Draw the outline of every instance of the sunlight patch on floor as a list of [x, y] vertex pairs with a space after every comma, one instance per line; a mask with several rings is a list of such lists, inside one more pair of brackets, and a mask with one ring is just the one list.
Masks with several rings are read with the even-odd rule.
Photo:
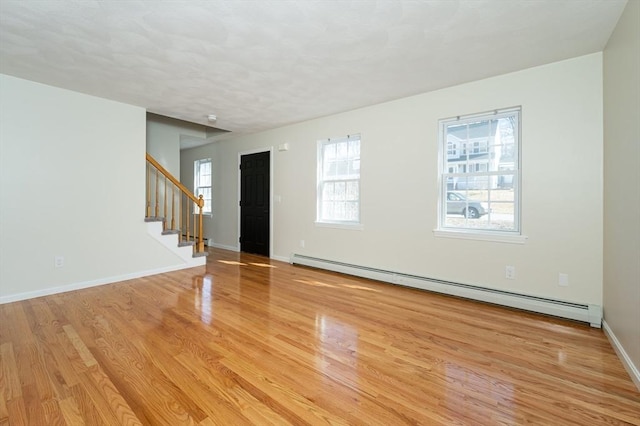
[[375, 292], [381, 292], [381, 290], [363, 286], [357, 285], [348, 284], [344, 284], [343, 286], [349, 288], [361, 290], [363, 290]]
[[327, 287], [334, 288], [337, 286], [329, 284], [317, 281], [313, 281], [296, 279], [297, 280], [293, 280], [293, 281], [308, 285], [319, 287]]
[[262, 263], [248, 263], [251, 265], [260, 267], [271, 268], [278, 268], [275, 266], [270, 264]]
[[230, 265], [236, 265], [245, 266], [248, 264], [244, 263], [235, 261], [232, 261], [218, 260], [218, 262]]

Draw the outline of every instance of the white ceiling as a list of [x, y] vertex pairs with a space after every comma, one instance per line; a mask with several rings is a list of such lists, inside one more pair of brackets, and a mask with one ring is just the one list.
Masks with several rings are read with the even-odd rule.
[[216, 127], [238, 133], [254, 132], [284, 125], [603, 50], [627, 0], [347, 0], [175, 1], [60, 1], [0, 0], [0, 72], [26, 79], [144, 107], [151, 112], [209, 126], [207, 114], [217, 114]]

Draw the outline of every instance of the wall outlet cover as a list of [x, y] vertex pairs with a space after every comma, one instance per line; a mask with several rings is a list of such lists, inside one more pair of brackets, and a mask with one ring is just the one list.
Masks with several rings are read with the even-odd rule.
[[510, 279], [515, 279], [515, 266], [506, 266], [505, 269], [505, 278]]

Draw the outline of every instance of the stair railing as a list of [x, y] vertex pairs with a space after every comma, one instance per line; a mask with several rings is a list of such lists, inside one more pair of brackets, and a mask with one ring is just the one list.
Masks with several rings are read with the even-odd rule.
[[194, 256], [206, 254], [203, 236], [203, 211], [204, 202], [203, 195], [196, 196], [168, 171], [153, 158], [150, 154], [146, 153], [146, 206], [145, 221], [163, 221], [163, 234], [178, 234], [179, 246], [194, 245]]

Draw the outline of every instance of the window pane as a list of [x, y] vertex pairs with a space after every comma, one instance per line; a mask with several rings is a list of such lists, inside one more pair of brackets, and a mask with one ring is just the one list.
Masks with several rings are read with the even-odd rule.
[[347, 200], [351, 201], [355, 201], [359, 200], [359, 182], [357, 181], [351, 181], [347, 183], [346, 198]]
[[344, 182], [336, 182], [335, 184], [334, 199], [337, 200], [345, 200], [346, 196], [346, 183]]
[[[514, 189], [515, 175], [514, 173], [503, 173], [493, 177], [496, 179], [496, 183], [495, 187], [498, 189]], [[512, 194], [515, 198], [515, 192], [512, 191]]]
[[341, 177], [343, 178], [348, 176], [348, 161], [344, 160], [335, 163], [336, 165], [336, 177]]
[[323, 165], [323, 179], [327, 179], [335, 176], [336, 174], [336, 163], [337, 162], [333, 161], [326, 160]]
[[350, 175], [355, 176], [359, 175], [360, 169], [360, 159], [356, 159], [351, 161], [351, 171]]
[[330, 201], [324, 201], [322, 205], [323, 206], [321, 219], [327, 220], [331, 220], [335, 215], [334, 210], [334, 203]]
[[348, 143], [346, 142], [341, 142], [336, 144], [337, 156], [337, 158], [342, 159], [347, 159], [348, 157]]
[[515, 166], [513, 160], [506, 158], [504, 154], [505, 150], [505, 145], [494, 145], [490, 147], [490, 153], [488, 165], [488, 170], [490, 171], [509, 170], [513, 170]]
[[201, 175], [210, 174], [211, 170], [211, 164], [207, 161], [200, 163], [200, 173]]
[[335, 199], [334, 192], [334, 183], [330, 182], [325, 182], [323, 185], [323, 189], [322, 196], [323, 200], [328, 201], [334, 200]]
[[324, 152], [323, 155], [325, 160], [330, 160], [335, 159], [336, 155], [336, 144], [325, 144], [323, 148]]
[[354, 221], [358, 221], [359, 219], [359, 203], [355, 202], [347, 202], [346, 205], [346, 219], [349, 220]]
[[[453, 178], [453, 189], [458, 190], [466, 190], [469, 186], [468, 181], [468, 177], [464, 176], [457, 176]], [[461, 173], [460, 170], [459, 173]]]
[[358, 140], [354, 140], [349, 142], [349, 156], [352, 158], [359, 158], [360, 156], [360, 141]]

